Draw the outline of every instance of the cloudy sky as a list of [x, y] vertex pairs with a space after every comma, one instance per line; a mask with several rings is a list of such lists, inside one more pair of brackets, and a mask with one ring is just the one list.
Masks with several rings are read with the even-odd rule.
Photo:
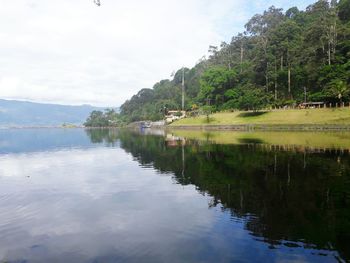
[[304, 8], [315, 1], [308, 0], [263, 0], [141, 0], [101, 0], [102, 5], [98, 7], [90, 0], [0, 0], [0, 98], [64, 104], [89, 104], [101, 106], [118, 106], [142, 88], [151, 88], [155, 82], [169, 77], [173, 71], [183, 66], [192, 67], [202, 56], [207, 54], [208, 46], [212, 44], [216, 45], [223, 41], [229, 41], [233, 35], [244, 30], [244, 25], [250, 17], [256, 13], [260, 13], [272, 5], [286, 9], [292, 5]]

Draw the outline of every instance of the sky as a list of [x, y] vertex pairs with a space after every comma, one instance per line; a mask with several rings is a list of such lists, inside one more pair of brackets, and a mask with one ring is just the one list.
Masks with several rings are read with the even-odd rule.
[[177, 69], [194, 66], [199, 59], [206, 55], [209, 45], [218, 45], [223, 41], [229, 42], [233, 35], [244, 31], [244, 25], [255, 13], [261, 13], [272, 5], [286, 9], [292, 6], [304, 9], [315, 1], [307, 0], [267, 0], [263, 1], [227, 0], [101, 0], [101, 6], [94, 5], [93, 0], [0, 0], [0, 99], [28, 100], [28, 101], [74, 105], [89, 104], [97, 106], [119, 106], [126, 100], [143, 88], [152, 88], [154, 84], [162, 79], [171, 78], [171, 74]]

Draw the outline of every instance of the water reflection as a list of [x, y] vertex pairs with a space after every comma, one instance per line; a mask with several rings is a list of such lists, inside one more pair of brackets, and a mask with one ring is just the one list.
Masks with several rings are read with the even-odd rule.
[[85, 130], [81, 129], [12, 129], [0, 129], [0, 154], [15, 153], [26, 153], [33, 152], [50, 151], [62, 149], [82, 148], [86, 148], [91, 146], [91, 142], [85, 134]]
[[[213, 143], [220, 135], [207, 132], [203, 137], [148, 131], [146, 135], [128, 130], [93, 130], [85, 130], [44, 130], [0, 131], [0, 141], [5, 147], [0, 150], [0, 259], [9, 262], [278, 262], [283, 261], [306, 262], [330, 262], [350, 260], [350, 156], [346, 150], [296, 145], [269, 144], [269, 138], [262, 136], [240, 135], [237, 144]], [[40, 145], [35, 144], [43, 138]]]
[[332, 251], [339, 251], [341, 258], [350, 259], [350, 172], [350, 160], [348, 152], [334, 150], [325, 152], [313, 151], [300, 151], [300, 146], [292, 147], [262, 147], [263, 140], [251, 138], [239, 141], [243, 145], [218, 145], [170, 135], [165, 138], [157, 136], [141, 136], [135, 133], [121, 131], [119, 137], [122, 148], [133, 155], [141, 165], [146, 166], [150, 164], [161, 173], [172, 173], [177, 182], [184, 185], [195, 185], [199, 192], [211, 196], [209, 207], [221, 206], [223, 210], [230, 212], [233, 220], [243, 220], [245, 229], [250, 232], [254, 240], [265, 242], [270, 249], [280, 249], [286, 247], [292, 249], [315, 249], [312, 253], [320, 255], [332, 255]]

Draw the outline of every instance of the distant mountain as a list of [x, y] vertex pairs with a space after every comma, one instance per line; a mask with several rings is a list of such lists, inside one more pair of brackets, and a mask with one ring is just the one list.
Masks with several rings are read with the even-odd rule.
[[91, 105], [73, 106], [36, 103], [23, 101], [5, 100], [0, 99], [0, 127], [26, 127], [49, 126], [60, 126], [64, 123], [79, 125], [83, 124], [92, 110], [104, 110], [105, 108], [90, 106]]

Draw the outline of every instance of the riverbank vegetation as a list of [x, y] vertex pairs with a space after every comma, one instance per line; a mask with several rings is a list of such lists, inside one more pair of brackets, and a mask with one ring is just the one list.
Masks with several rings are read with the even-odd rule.
[[85, 127], [114, 127], [121, 126], [122, 122], [120, 118], [118, 113], [113, 109], [107, 109], [103, 111], [97, 111], [99, 110], [92, 111], [84, 124]]
[[[233, 37], [229, 43], [222, 42], [220, 46], [209, 46], [209, 58], [203, 58], [192, 68], [184, 68], [177, 71], [171, 80], [165, 79], [157, 83], [150, 89], [142, 89], [122, 105], [120, 118], [126, 122], [163, 119], [168, 110], [177, 110], [181, 108], [182, 92], [182, 80], [183, 74], [185, 79], [185, 110], [190, 111], [200, 111], [203, 106], [209, 107], [212, 112], [236, 109], [243, 110], [257, 110], [266, 108], [296, 105], [306, 101], [314, 101], [337, 104], [350, 101], [350, 0], [331, 1], [321, 0], [309, 6], [303, 11], [295, 7], [285, 10], [272, 6], [262, 14], [255, 15], [245, 24], [245, 31]], [[312, 114], [312, 111], [303, 111], [297, 114], [298, 118], [307, 114]], [[269, 112], [266, 116], [282, 115], [287, 112], [277, 113]], [[222, 115], [214, 115], [214, 119], [227, 114], [219, 113]], [[283, 121], [292, 116], [283, 116]], [[328, 111], [334, 114], [342, 111]], [[263, 120], [264, 116], [257, 117]]]

